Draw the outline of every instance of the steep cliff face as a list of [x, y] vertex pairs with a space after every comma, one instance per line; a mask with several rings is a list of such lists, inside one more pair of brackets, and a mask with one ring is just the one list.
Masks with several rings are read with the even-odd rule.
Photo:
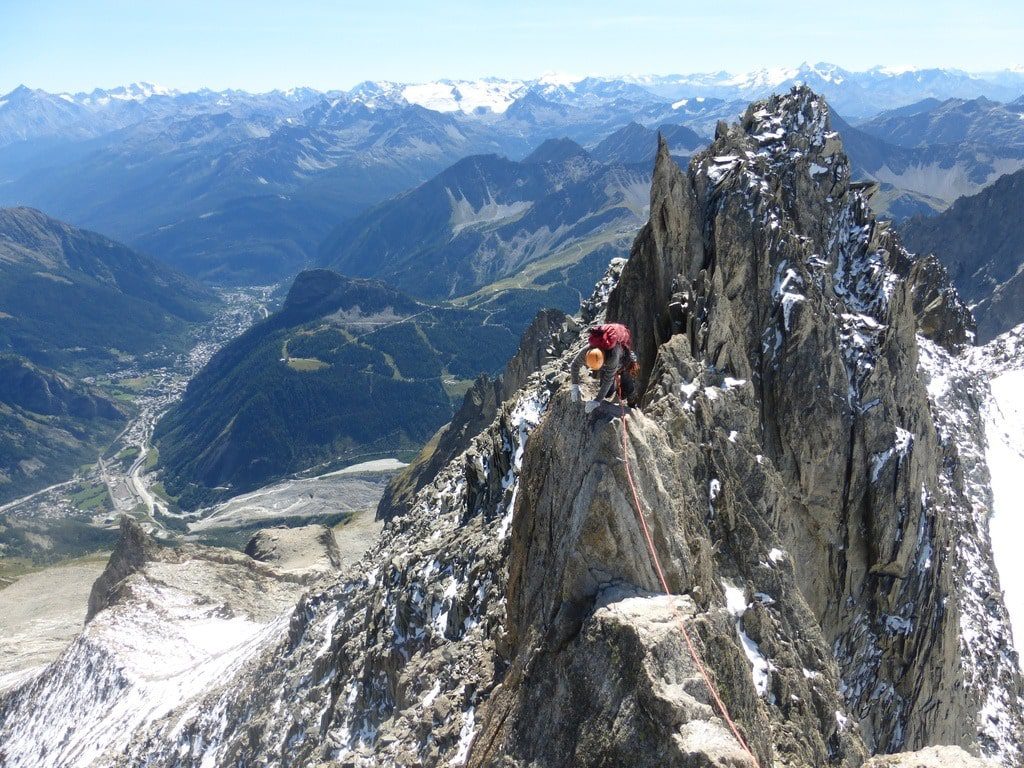
[[[980, 650], [981, 636], [1006, 631], [1006, 611], [989, 591], [996, 583], [990, 554], [983, 545], [971, 556], [959, 543], [983, 539], [984, 518], [964, 484], [962, 455], [934, 421], [926, 387], [929, 371], [920, 367], [918, 329], [950, 347], [967, 338], [969, 316], [948, 288], [926, 303], [919, 296], [928, 285], [886, 225], [873, 219], [861, 194], [849, 185], [849, 165], [836, 134], [829, 130], [825, 105], [806, 89], [751, 106], [737, 127], [720, 126], [715, 143], [683, 172], [663, 157], [654, 181], [651, 224], [641, 233], [608, 312], [640, 330], [647, 376], [651, 376], [671, 334], [685, 336], [692, 354], [715, 370], [752, 382], [757, 413], [756, 439], [787, 492], [774, 529], [797, 568], [799, 588], [840, 664], [842, 692], [872, 751], [891, 751], [933, 743], [974, 745], [1010, 760], [1020, 760], [1020, 678], [1015, 668]], [[1005, 693], [1003, 706], [992, 707], [993, 690]], [[662, 390], [648, 392], [646, 412]], [[926, 323], [915, 319], [916, 302]]]
[[[262, 643], [187, 703], [144, 722], [112, 763], [124, 766], [732, 766], [863, 766], [871, 753], [953, 745], [873, 765], [985, 765], [973, 755], [985, 754], [1007, 767], [1020, 765], [1022, 683], [987, 539], [983, 426], [976, 397], [949, 374], [967, 359], [957, 351], [969, 318], [954, 292], [922, 274], [849, 183], [849, 166], [820, 98], [802, 88], [751, 107], [739, 126], [720, 128], [714, 144], [683, 172], [662, 147], [655, 172], [650, 223], [640, 232], [628, 263], [614, 265], [578, 318], [554, 323], [537, 369], [495, 411], [494, 420], [423, 485], [360, 563], [331, 586], [306, 595], [290, 617], [263, 632]], [[574, 328], [607, 317], [631, 324], [642, 361], [643, 405], [627, 415], [611, 404], [588, 415], [568, 395], [569, 364], [582, 343]], [[741, 747], [710, 693], [706, 673], [751, 752]], [[672, 595], [662, 595], [653, 549]]]
[[[625, 450], [620, 419], [589, 418], [563, 395], [554, 397], [545, 419], [531, 437], [520, 479], [521, 495], [513, 525], [508, 580], [508, 636], [512, 669], [490, 707], [474, 764], [579, 765], [628, 764], [630, 754], [646, 765], [753, 765], [715, 712], [678, 625], [679, 612], [698, 643], [726, 704], [764, 766], [776, 759], [797, 765], [861, 765], [864, 748], [837, 692], [839, 675], [828, 648], [796, 586], [791, 555], [782, 550], [775, 530], [787, 496], [779, 474], [760, 453], [753, 385], [710, 369], [693, 358], [684, 337], [678, 336], [661, 346], [642, 414], [629, 415]], [[625, 451], [671, 592], [687, 596], [673, 613], [674, 598], [656, 597], [658, 579], [632, 501], [623, 455]]]

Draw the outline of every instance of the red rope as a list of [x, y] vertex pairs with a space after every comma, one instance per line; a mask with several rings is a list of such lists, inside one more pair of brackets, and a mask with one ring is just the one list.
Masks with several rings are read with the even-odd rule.
[[[672, 596], [656, 551], [651, 534], [642, 511], [637, 489], [632, 474], [629, 458], [626, 425], [626, 407], [622, 400], [621, 381], [617, 377], [617, 395], [621, 411], [621, 427], [623, 458], [628, 482], [632, 495], [635, 509], [661, 586], [666, 596]], [[719, 694], [686, 628], [683, 617], [680, 613], [679, 621], [685, 641], [694, 662], [701, 674], [708, 691], [716, 704], [719, 711], [740, 745], [750, 756], [756, 768], [760, 768], [758, 759], [741, 735]], [[673, 603], [673, 609], [678, 613], [678, 606]]]

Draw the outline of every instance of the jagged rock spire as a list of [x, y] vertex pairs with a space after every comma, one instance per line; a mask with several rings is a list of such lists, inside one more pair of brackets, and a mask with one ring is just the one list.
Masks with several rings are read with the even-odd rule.
[[127, 577], [141, 568], [152, 558], [159, 547], [136, 520], [127, 515], [122, 515], [120, 519], [120, 533], [119, 538], [103, 572], [93, 585], [90, 594], [86, 619], [87, 623], [113, 599], [116, 587]]

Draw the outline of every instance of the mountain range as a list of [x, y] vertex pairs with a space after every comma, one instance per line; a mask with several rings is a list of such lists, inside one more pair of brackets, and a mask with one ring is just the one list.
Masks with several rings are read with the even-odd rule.
[[[519, 161], [547, 139], [566, 137], [597, 153], [595, 159], [628, 162], [626, 157], [601, 156], [600, 142], [632, 122], [649, 129], [665, 124], [684, 125], [702, 137], [711, 136], [717, 121], [734, 119], [748, 100], [800, 81], [816, 85], [847, 120], [858, 122], [925, 99], [991, 99], [1012, 102], [1024, 93], [1024, 76], [1015, 70], [976, 76], [953, 70], [892, 71], [880, 68], [858, 73], [820, 64], [734, 76], [723, 73], [658, 77], [449, 81], [415, 84], [365, 82], [345, 91], [320, 92], [303, 88], [259, 94], [231, 90], [184, 93], [143, 84], [76, 94], [53, 94], [21, 87], [0, 98], [0, 204], [34, 206], [62, 219], [109, 234], [195, 276], [221, 283], [263, 283], [286, 279], [315, 262], [322, 241], [340, 225], [378, 203], [418, 185], [470, 154], [493, 153]], [[976, 131], [964, 145], [886, 149], [884, 161], [857, 165], [888, 188], [877, 204], [899, 216], [946, 207], [956, 195], [978, 191], [997, 172], [1018, 168], [1019, 151], [1003, 149], [994, 135], [981, 142]]]
[[[495, 155], [469, 156], [418, 187], [355, 217], [332, 234], [321, 247], [321, 263], [343, 273], [384, 280], [415, 296], [435, 300], [463, 296], [515, 275], [517, 286], [552, 285], [551, 270], [580, 263], [597, 250], [605, 254], [583, 284], [591, 286], [610, 260], [608, 247], [617, 248], [621, 256], [628, 248], [628, 240], [647, 210], [651, 165], [644, 156], [657, 146], [656, 134], [633, 124], [608, 138], [594, 152], [627, 157], [629, 164], [599, 162], [572, 139], [548, 140], [519, 162]], [[684, 127], [679, 129], [692, 137], [692, 151], [703, 142]]]
[[[612, 264], [575, 317], [540, 316], [517, 354], [509, 390], [482, 382], [428, 458], [399, 479], [398, 506], [358, 560], [341, 567], [328, 531], [262, 531], [242, 555], [202, 546], [162, 547], [125, 517], [119, 543], [88, 597], [87, 625], [51, 662], [0, 685], [0, 760], [14, 768], [329, 765], [376, 767], [695, 766], [850, 768], [1017, 768], [1024, 759], [1024, 681], [1010, 623], [1021, 618], [1013, 536], [996, 536], [1002, 521], [1015, 525], [1021, 460], [1012, 450], [1024, 434], [1010, 407], [1019, 411], [1024, 347], [1015, 333], [981, 349], [967, 348], [971, 316], [936, 260], [912, 258], [893, 227], [872, 215], [869, 187], [855, 182], [827, 103], [805, 87], [754, 103], [682, 169], [662, 142], [652, 176], [649, 214], [626, 260]], [[639, 357], [639, 406], [586, 409], [570, 394], [570, 373], [593, 321], [627, 323]], [[414, 308], [391, 288], [324, 273], [305, 273], [270, 326], [292, 322], [315, 338], [359, 307], [403, 316]], [[336, 289], [348, 297], [345, 312], [332, 311]]]
[[[927, 120], [930, 113], [935, 126], [946, 121], [960, 124], [958, 140], [946, 140], [942, 129], [928, 130], [912, 110], [900, 110], [882, 115], [865, 124], [853, 126], [832, 110], [832, 123], [843, 137], [857, 178], [878, 182], [880, 190], [871, 200], [875, 210], [886, 217], [900, 220], [918, 214], [933, 214], [943, 210], [961, 196], [975, 194], [1001, 176], [1024, 166], [1024, 121], [1015, 116], [1009, 121], [1005, 119], [1017, 107], [978, 100], [971, 101], [950, 101], [942, 105], [925, 102], [914, 107]], [[996, 116], [991, 123], [986, 120], [985, 113]], [[967, 122], [973, 122], [973, 129], [965, 127]]]
[[1024, 90], [1024, 70], [1020, 67], [984, 73], [971, 73], [956, 69], [877, 66], [865, 71], [854, 71], [824, 62], [814, 64], [804, 63], [797, 67], [766, 68], [739, 74], [724, 72], [684, 75], [633, 77], [631, 81], [643, 85], [652, 92], [671, 98], [696, 94], [732, 100], [747, 100], [761, 97], [769, 93], [786, 91], [796, 85], [807, 85], [823, 96], [832, 107], [848, 118], [858, 120], [926, 98], [971, 98], [982, 96], [1001, 101], [1016, 99]]
[[194, 275], [213, 280], [255, 283], [282, 279], [298, 270], [338, 220], [409, 187], [469, 153], [499, 149], [476, 125], [457, 125], [452, 117], [413, 106], [371, 112], [360, 107], [329, 109], [326, 102], [306, 110], [301, 120], [253, 111], [244, 114], [187, 112], [148, 120], [83, 141], [48, 139], [8, 146], [0, 150], [0, 196], [8, 200], [31, 201], [54, 215], [86, 224], [122, 239]]
[[896, 145], [906, 147], [920, 147], [968, 143], [986, 145], [1019, 150], [1024, 146], [1024, 132], [1021, 127], [1024, 120], [1024, 96], [1005, 104], [982, 97], [971, 99], [954, 98], [943, 100], [930, 98], [896, 109], [883, 112], [871, 119], [857, 124], [860, 130]]
[[[941, 99], [985, 97], [1003, 102], [1024, 94], [1024, 68], [978, 73], [946, 68], [905, 68], [878, 66], [865, 71], [852, 71], [827, 62], [787, 67], [768, 68], [742, 73], [725, 72], [581, 78], [552, 74], [533, 79], [486, 78], [475, 80], [447, 79], [423, 83], [365, 81], [347, 90], [318, 91], [307, 87], [253, 94], [237, 90], [184, 92], [143, 82], [88, 92], [54, 94], [21, 86], [0, 98], [0, 144], [71, 131], [95, 136], [113, 126], [121, 127], [186, 106], [196, 110], [242, 114], [254, 110], [282, 115], [294, 114], [324, 98], [361, 102], [371, 108], [417, 105], [433, 111], [481, 117], [499, 115], [521, 106], [527, 97], [536, 97], [547, 103], [577, 108], [619, 102], [649, 103], [699, 97], [741, 102], [802, 83], [814, 88], [845, 116], [858, 120], [927, 98]], [[18, 121], [17, 114], [31, 101], [37, 119]]]
[[[359, 457], [394, 454], [410, 456], [453, 414], [451, 405], [478, 374], [495, 375], [502, 367], [535, 314], [544, 308], [573, 312], [612, 260], [625, 255], [637, 227], [645, 220], [657, 132], [632, 123], [606, 139], [592, 153], [634, 161], [601, 163], [572, 139], [547, 140], [520, 162], [491, 154], [467, 157], [418, 187], [366, 211], [333, 233], [320, 252], [323, 268], [300, 273], [280, 311], [226, 346], [195, 379], [155, 431], [165, 486], [186, 510], [256, 488], [274, 479], [324, 463], [345, 464]], [[662, 134], [683, 160], [704, 141], [684, 126], [662, 126]]]

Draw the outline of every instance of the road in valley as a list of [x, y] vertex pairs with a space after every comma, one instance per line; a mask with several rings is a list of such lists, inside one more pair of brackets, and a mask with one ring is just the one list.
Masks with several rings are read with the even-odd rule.
[[223, 292], [224, 305], [211, 322], [201, 330], [194, 347], [172, 368], [160, 369], [149, 374], [152, 382], [137, 400], [139, 412], [117, 438], [114, 450], [107, 450], [107, 456], [125, 451], [136, 452], [127, 470], [123, 461], [99, 460], [101, 476], [111, 495], [116, 514], [138, 511], [141, 506], [150, 517], [170, 514], [169, 505], [154, 492], [146, 476], [151, 466], [150, 455], [154, 430], [159, 420], [184, 392], [189, 380], [201, 370], [217, 350], [256, 321], [264, 319], [269, 315], [268, 304], [273, 287], [260, 287]]
[[209, 323], [196, 329], [192, 347], [171, 366], [156, 368], [134, 365], [109, 375], [113, 383], [141, 382], [133, 403], [137, 412], [92, 468], [61, 482], [0, 506], [0, 513], [15, 517], [52, 520], [80, 516], [82, 512], [71, 497], [80, 489], [105, 484], [113, 503], [113, 512], [103, 511], [95, 517], [92, 524], [103, 527], [114, 526], [121, 513], [144, 513], [151, 518], [168, 513], [168, 504], [154, 490], [146, 475], [151, 466], [150, 453], [153, 431], [160, 418], [183, 393], [189, 381], [222, 346], [257, 321], [267, 317], [273, 290], [273, 286], [235, 289], [222, 292], [223, 303]]

